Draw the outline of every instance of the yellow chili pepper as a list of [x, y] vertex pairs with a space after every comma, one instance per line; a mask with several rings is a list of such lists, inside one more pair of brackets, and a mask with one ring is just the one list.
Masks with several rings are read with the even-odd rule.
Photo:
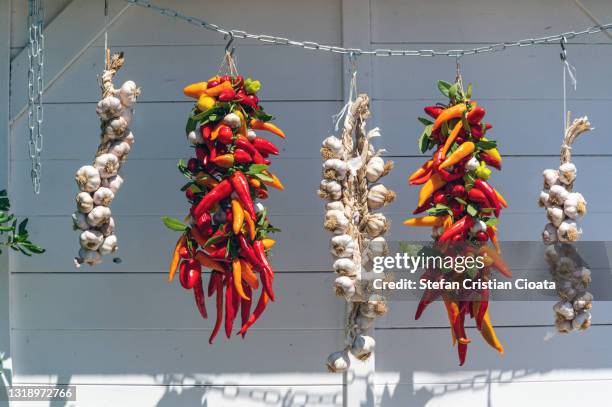
[[442, 226], [445, 222], [447, 216], [426, 216], [418, 218], [411, 218], [404, 221], [404, 225], [410, 226], [421, 227], [435, 227]]
[[459, 121], [452, 130], [443, 147], [441, 152], [442, 156], [445, 156], [452, 144], [454, 142], [458, 135], [463, 125], [462, 121]]
[[240, 134], [245, 137], [247, 136], [248, 131], [244, 114], [242, 108], [238, 109], [233, 112], [239, 117], [241, 121], [240, 130]]
[[249, 301], [250, 299], [245, 293], [242, 285], [242, 281], [241, 262], [237, 257], [232, 260], [232, 271], [234, 286], [237, 292], [242, 299]]
[[223, 168], [231, 168], [234, 164], [234, 155], [232, 154], [226, 154], [218, 156], [216, 158], [211, 161], [216, 165]]
[[266, 170], [262, 172], [273, 179], [273, 181], [261, 181], [265, 184], [280, 190], [284, 190], [284, 186], [276, 175], [271, 173]]
[[172, 283], [177, 268], [180, 261], [180, 256], [179, 252], [181, 248], [185, 246], [187, 237], [184, 233], [178, 240], [175, 247], [169, 269], [168, 281]]
[[259, 283], [256, 275], [253, 271], [250, 263], [245, 260], [240, 259], [241, 270], [243, 278], [252, 289], [258, 289]]
[[217, 97], [224, 90], [233, 88], [231, 83], [230, 81], [226, 81], [212, 88], [208, 89], [205, 90], [205, 92], [208, 96]]
[[233, 234], [238, 235], [240, 232], [244, 222], [244, 211], [239, 201], [235, 199], [231, 199], [232, 217], [233, 218], [232, 225]]
[[216, 100], [212, 97], [208, 96], [204, 94], [199, 97], [197, 104], [197, 108], [201, 111], [206, 111], [210, 109], [215, 106], [216, 102]]
[[422, 206], [433, 193], [437, 190], [444, 186], [447, 183], [440, 176], [438, 173], [432, 175], [430, 179], [423, 185], [419, 193], [418, 206]]
[[[487, 310], [484, 317], [482, 322], [481, 335], [490, 346], [497, 350], [500, 354], [504, 354], [504, 349], [502, 345], [498, 339], [494, 329], [491, 323], [488, 310]], [[472, 306], [475, 307], [476, 303]]]
[[[444, 110], [436, 119], [431, 130], [435, 131], [445, 122], [452, 119], [461, 117], [463, 113], [468, 109], [465, 103], [462, 103], [455, 105]], [[476, 102], [471, 102], [472, 107], [476, 106]]]
[[456, 164], [464, 158], [473, 153], [475, 149], [475, 143], [468, 141], [462, 144], [444, 161], [439, 165], [439, 169], [443, 169], [449, 166]]
[[274, 239], [266, 238], [261, 240], [264, 247], [266, 250], [271, 248], [275, 245], [276, 241]]
[[261, 130], [268, 131], [282, 138], [286, 137], [283, 131], [275, 125], [271, 123], [267, 122], [264, 122], [256, 119], [252, 119], [250, 123], [252, 129], [257, 130]]
[[250, 240], [255, 240], [256, 234], [256, 229], [254, 221], [250, 215], [247, 211], [244, 211], [244, 218], [249, 236]]
[[205, 94], [207, 89], [207, 82], [198, 82], [200, 83], [196, 83], [188, 85], [183, 89], [184, 94], [189, 97], [196, 99], [199, 99], [201, 95]]
[[456, 344], [457, 340], [455, 335], [454, 328], [455, 321], [459, 314], [459, 309], [457, 303], [449, 299], [445, 296], [443, 296], [444, 303], [446, 308], [447, 314], [449, 321], [452, 338], [453, 347]]

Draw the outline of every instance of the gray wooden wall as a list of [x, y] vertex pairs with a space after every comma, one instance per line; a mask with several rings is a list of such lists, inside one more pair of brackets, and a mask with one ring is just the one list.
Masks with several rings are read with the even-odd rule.
[[[341, 346], [344, 304], [332, 295], [328, 236], [321, 228], [322, 203], [315, 194], [320, 176], [319, 142], [331, 131], [331, 116], [344, 104], [343, 59], [339, 56], [238, 40], [236, 55], [241, 73], [262, 80], [262, 103], [289, 135], [273, 168], [287, 186], [285, 192], [273, 192], [268, 202], [274, 224], [282, 229], [273, 257], [278, 298], [244, 342], [236, 338], [207, 345], [211, 322], [200, 320], [191, 295], [177, 285], [166, 284], [165, 270], [176, 234], [162, 227], [160, 215], [183, 216], [187, 208], [175, 162], [191, 153], [182, 130], [192, 103], [181, 94], [182, 86], [214, 75], [220, 63], [225, 41], [215, 35], [117, 0], [111, 0], [110, 45], [126, 53], [127, 63], [117, 80], [134, 79], [143, 89], [132, 126], [137, 141], [124, 168], [126, 181], [112, 207], [118, 226], [122, 263], [75, 270], [71, 262], [79, 244], [68, 219], [73, 209], [74, 171], [91, 158], [98, 142], [95, 104], [99, 97], [96, 75], [102, 70], [102, 1], [50, 0], [51, 16], [47, 31], [47, 78], [52, 81], [45, 95], [45, 138], [42, 193], [35, 197], [29, 179], [25, 118], [26, 72], [23, 29], [25, 0], [12, 0], [9, 186], [16, 214], [29, 217], [33, 239], [48, 249], [46, 255], [32, 258], [9, 256], [11, 353], [14, 383], [77, 383], [79, 405], [190, 406], [334, 405], [365, 406], [532, 405], [566, 406], [590, 402], [600, 406], [612, 379], [612, 317], [610, 303], [595, 303], [594, 326], [584, 333], [567, 336], [553, 335], [551, 303], [496, 303], [490, 312], [507, 351], [501, 358], [475, 337], [465, 367], [458, 368], [442, 306], [434, 305], [418, 323], [412, 320], [416, 303], [396, 301], [376, 329], [376, 361], [346, 377], [324, 372], [325, 355]], [[467, 0], [414, 1], [388, 0], [235, 1], [222, 3], [200, 1], [155, 0], [159, 3], [225, 26], [329, 44], [377, 48], [462, 48], [580, 29], [594, 24], [572, 0], [505, 1]], [[521, 48], [498, 54], [462, 58], [463, 80], [475, 83], [474, 96], [486, 108], [504, 159], [504, 170], [491, 180], [511, 203], [499, 225], [502, 240], [537, 240], [546, 219], [534, 202], [540, 189], [542, 168], [557, 165], [562, 123], [560, 48], [554, 45]], [[385, 181], [399, 196], [387, 212], [393, 223], [390, 239], [418, 239], [426, 236], [402, 227], [401, 222], [415, 205], [418, 189], [407, 185], [406, 176], [423, 161], [416, 147], [421, 107], [439, 100], [434, 81], [455, 79], [454, 58], [360, 58], [359, 88], [371, 94], [373, 115], [369, 126], [380, 126], [384, 138], [376, 140], [397, 165]], [[584, 222], [585, 240], [607, 240], [612, 217], [608, 202], [612, 193], [608, 120], [612, 107], [612, 41], [602, 34], [569, 43], [568, 57], [578, 70], [578, 90], [570, 93], [569, 107], [576, 114], [588, 114], [597, 130], [578, 142], [575, 150], [579, 176], [576, 186], [589, 200], [589, 213]], [[603, 22], [612, 21], [612, 7], [607, 0], [584, 0], [582, 4]]]

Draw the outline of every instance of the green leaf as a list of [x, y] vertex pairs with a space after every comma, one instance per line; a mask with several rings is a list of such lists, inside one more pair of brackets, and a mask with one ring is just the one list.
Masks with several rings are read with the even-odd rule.
[[268, 165], [264, 164], [252, 164], [251, 166], [250, 164], [248, 171], [247, 171], [249, 175], [254, 175], [262, 172], [268, 168]]
[[470, 173], [468, 173], [464, 175], [463, 179], [465, 184], [464, 185], [467, 191], [473, 187], [475, 179], [473, 175]]
[[188, 120], [186, 126], [186, 134], [188, 134], [192, 131], [195, 131], [197, 125], [197, 121], [195, 120], [194, 119], [192, 115]]
[[448, 95], [450, 99], [455, 100], [457, 99], [458, 89], [458, 84], [456, 83], [452, 85], [451, 85], [449, 89], [448, 90]]
[[469, 203], [466, 207], [466, 210], [469, 215], [473, 217], [474, 217], [478, 214], [478, 210], [474, 205], [470, 204]]
[[426, 126], [431, 125], [434, 123], [430, 120], [426, 118], [422, 117], [418, 117], [418, 119], [422, 124]]
[[467, 205], [467, 202], [463, 199], [459, 197], [454, 197], [454, 199], [458, 202], [463, 205]]
[[452, 211], [450, 207], [446, 205], [442, 204], [436, 204], [435, 206], [426, 210], [426, 212], [430, 215], [435, 216], [445, 214], [452, 214]]
[[224, 237], [225, 236], [217, 235], [210, 238], [205, 242], [204, 247], [205, 248], [206, 248], [210, 246], [223, 239]]
[[493, 217], [488, 219], [487, 218], [486, 225], [491, 226], [493, 227], [497, 225], [498, 221], [498, 219]]
[[476, 148], [480, 150], [488, 150], [496, 147], [497, 146], [497, 142], [493, 140], [489, 140], [483, 141], [482, 140], [476, 143]]
[[14, 230], [13, 226], [0, 226], [0, 231], [3, 232], [12, 231]]
[[254, 112], [255, 117], [259, 120], [265, 122], [266, 122], [270, 121], [274, 119], [274, 117], [266, 113], [263, 109], [259, 109]]
[[418, 143], [421, 153], [424, 153], [428, 151], [429, 143], [430, 138], [433, 126], [433, 124], [430, 124], [425, 127], [422, 133], [419, 138]]
[[449, 83], [445, 81], [441, 80], [440, 79], [437, 83], [438, 88], [443, 95], [447, 97], [449, 97], [449, 90], [452, 85]]
[[274, 182], [274, 179], [271, 177], [262, 173], [257, 173], [253, 175], [263, 181], [270, 182]]
[[161, 218], [163, 222], [166, 227], [172, 230], [177, 231], [183, 232], [187, 230], [188, 226], [184, 224], [184, 223], [177, 219], [165, 216]]
[[27, 229], [26, 231], [28, 220], [26, 217], [19, 225], [18, 228], [18, 233], [21, 235], [26, 235], [27, 237]]
[[469, 83], [467, 89], [466, 97], [467, 99], [471, 99], [473, 91], [473, 87], [472, 83]]

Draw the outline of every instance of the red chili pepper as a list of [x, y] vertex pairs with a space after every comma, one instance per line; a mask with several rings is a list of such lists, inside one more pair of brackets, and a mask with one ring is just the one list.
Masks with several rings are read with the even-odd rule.
[[230, 338], [233, 325], [233, 321], [235, 314], [234, 303], [233, 298], [234, 290], [233, 283], [233, 279], [232, 275], [228, 273], [225, 277], [226, 284], [225, 285], [225, 332], [227, 337]]
[[459, 305], [459, 314], [457, 317], [453, 326], [453, 329], [455, 333], [455, 336], [459, 344], [464, 344], [466, 345], [472, 341], [467, 338], [465, 328], [465, 318], [467, 310], [469, 303], [468, 301], [462, 301]]
[[470, 110], [470, 111], [467, 115], [467, 119], [470, 124], [476, 124], [482, 120], [486, 113], [485, 109], [479, 106], [478, 106]]
[[222, 143], [225, 144], [230, 144], [232, 141], [234, 135], [232, 130], [229, 126], [225, 125], [223, 125], [219, 128], [218, 133], [217, 140]]
[[238, 333], [244, 336], [249, 328], [256, 322], [264, 311], [266, 307], [268, 301], [268, 297], [265, 291], [266, 290], [262, 290], [257, 304], [253, 313], [249, 318], [247, 322], [243, 325]]
[[207, 319], [207, 313], [205, 305], [203, 282], [201, 276], [200, 279], [193, 288], [195, 301], [198, 309], [201, 315], [205, 319]]
[[474, 222], [473, 217], [466, 215], [451, 226], [439, 237], [439, 241], [442, 242], [447, 241], [456, 235], [464, 232], [473, 226]]
[[483, 130], [481, 126], [471, 126], [471, 134], [473, 138], [477, 139], [481, 139], [484, 135], [484, 134]]
[[477, 188], [483, 192], [489, 201], [495, 209], [495, 214], [498, 218], [501, 210], [501, 204], [494, 189], [485, 181], [481, 178], [477, 178], [474, 182], [474, 187]]
[[211, 250], [210, 245], [209, 247], [205, 249], [205, 250], [209, 256], [215, 259], [226, 259], [227, 255], [227, 246], [223, 246], [218, 249], [215, 249]]
[[210, 161], [214, 160], [217, 156], [217, 150], [213, 141], [209, 140], [207, 140], [206, 143], [209, 152], [208, 157], [208, 161]]
[[274, 143], [264, 138], [260, 137], [255, 137], [252, 141], [253, 146], [263, 155], [270, 154], [277, 155], [279, 154], [279, 150]]
[[244, 209], [251, 215], [252, 219], [257, 219], [256, 216], [252, 199], [250, 195], [249, 185], [246, 176], [240, 171], [235, 171], [230, 177], [230, 181], [232, 186], [235, 191], [238, 198]]
[[424, 108], [425, 113], [434, 118], [437, 118], [444, 109], [443, 107], [437, 106], [428, 106]]
[[263, 267], [260, 262], [253, 248], [248, 242], [243, 234], [239, 234], [238, 238], [240, 249], [240, 253], [239, 251], [240, 256], [244, 258], [255, 267], [259, 269]]
[[481, 297], [480, 304], [476, 318], [477, 329], [480, 330], [482, 329], [482, 322], [486, 313], [488, 307], [489, 297], [489, 291], [488, 289], [484, 289], [481, 293]]
[[215, 325], [211, 334], [209, 338], [209, 343], [212, 344], [221, 327], [223, 314], [223, 282], [221, 278], [218, 278], [216, 281], [215, 288], [217, 297], [216, 298], [216, 309], [217, 313], [216, 318]]
[[432, 203], [432, 196], [430, 196], [423, 204], [423, 205], [417, 207], [413, 212], [413, 214], [418, 214], [423, 212], [431, 207]]
[[201, 134], [204, 140], [210, 140], [210, 135], [211, 137], [212, 130], [211, 126], [207, 124], [208, 125], [201, 126], [200, 128]]
[[241, 135], [235, 140], [235, 143], [236, 147], [243, 149], [249, 153], [251, 155], [253, 155], [258, 152], [258, 151], [249, 140], [245, 137]]
[[230, 196], [234, 188], [233, 189], [232, 183], [228, 179], [224, 179], [216, 186], [207, 193], [197, 205], [194, 210], [194, 214], [197, 219], [204, 213], [209, 211], [217, 202]]
[[480, 151], [479, 158], [487, 164], [499, 170], [501, 170], [501, 162], [491, 156], [491, 155], [484, 151]]
[[415, 313], [415, 320], [419, 319], [424, 311], [425, 311], [426, 307], [434, 301], [441, 295], [441, 291], [439, 290], [427, 289], [423, 295], [418, 305], [417, 309]]
[[212, 271], [208, 286], [207, 293], [210, 298], [214, 293], [216, 289], [216, 285], [218, 280], [222, 278], [222, 274], [218, 272]]
[[[249, 299], [247, 300], [241, 297], [241, 326], [244, 326], [248, 321], [250, 315], [250, 311], [252, 302], [252, 291], [251, 287], [247, 284], [243, 284], [243, 288], [246, 295]], [[244, 338], [247, 332], [243, 332], [242, 337]]]
[[205, 229], [209, 226], [211, 225], [212, 221], [211, 215], [207, 212], [206, 212], [197, 218], [196, 222], [196, 226], [200, 229]]
[[258, 258], [259, 262], [262, 266], [260, 276], [262, 281], [263, 287], [269, 297], [271, 301], [275, 301], [275, 295], [273, 290], [272, 285], [274, 274], [273, 270], [266, 256], [264, 246], [262, 240], [258, 240], [253, 243], [253, 247], [255, 254]]
[[237, 147], [234, 151], [234, 158], [235, 162], [243, 164], [249, 163], [253, 161], [253, 160], [250, 154], [244, 150]]
[[457, 180], [465, 175], [465, 168], [461, 166], [462, 167], [457, 167], [452, 171], [454, 172], [450, 172], [444, 169], [437, 169], [436, 171], [441, 177], [444, 181], [448, 182], [452, 182]]
[[191, 259], [182, 262], [179, 268], [179, 280], [184, 289], [191, 289], [200, 281], [201, 277], [201, 266], [199, 262], [195, 259]]
[[484, 207], [492, 207], [486, 195], [479, 189], [475, 187], [472, 187], [468, 192], [468, 199], [483, 206]]
[[460, 366], [463, 366], [465, 362], [467, 354], [468, 347], [467, 344], [458, 343], [458, 353], [460, 364]]

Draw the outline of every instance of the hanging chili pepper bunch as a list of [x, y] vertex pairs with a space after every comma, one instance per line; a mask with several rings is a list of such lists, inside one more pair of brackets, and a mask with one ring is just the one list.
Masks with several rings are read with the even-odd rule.
[[117, 239], [115, 235], [115, 223], [109, 207], [119, 189], [123, 183], [123, 179], [119, 174], [122, 164], [127, 158], [135, 137], [128, 127], [131, 121], [135, 102], [141, 91], [134, 82], [129, 80], [123, 83], [119, 89], [115, 89], [112, 82], [114, 76], [124, 63], [123, 53], [111, 55], [107, 51], [106, 66], [100, 79], [103, 99], [98, 102], [96, 110], [101, 122], [101, 139], [93, 165], [85, 165], [77, 170], [75, 178], [80, 191], [76, 197], [77, 210], [72, 216], [74, 228], [80, 231], [80, 242], [81, 248], [74, 264], [78, 267], [82, 264], [96, 265], [102, 262], [101, 255], [109, 254], [117, 251]]
[[[502, 209], [507, 207], [505, 200], [487, 181], [492, 173], [488, 166], [501, 170], [502, 161], [495, 142], [485, 137], [492, 126], [483, 122], [486, 111], [471, 99], [472, 87], [464, 91], [459, 77], [456, 84], [439, 81], [438, 86], [443, 95], [449, 98], [449, 103], [425, 107], [425, 112], [434, 120], [418, 118], [426, 126], [419, 140], [419, 146], [422, 153], [434, 149], [433, 157], [409, 177], [409, 185], [421, 185], [417, 209], [412, 213], [427, 215], [406, 220], [405, 225], [419, 227], [431, 227], [435, 250], [443, 255], [470, 256], [483, 256], [485, 267], [459, 272], [455, 270], [428, 268], [421, 278], [432, 282], [472, 280], [489, 281], [494, 268], [507, 277], [511, 277], [511, 273], [500, 255], [500, 249], [496, 235], [496, 225]], [[427, 289], [424, 293], [416, 311], [415, 319], [419, 319], [427, 306], [441, 296], [444, 301], [450, 322], [453, 344], [457, 345], [460, 365], [464, 364], [467, 352], [468, 339], [464, 327], [465, 317], [469, 316], [476, 319], [477, 327], [486, 342], [502, 354], [503, 348], [496, 336], [489, 318], [488, 303], [489, 293], [487, 288], [479, 290], [459, 291]]]
[[323, 176], [318, 193], [321, 198], [327, 200], [324, 228], [334, 235], [331, 240], [330, 250], [334, 258], [333, 269], [337, 275], [334, 284], [336, 294], [345, 298], [351, 305], [347, 320], [346, 348], [331, 354], [326, 361], [330, 372], [344, 372], [349, 366], [348, 352], [360, 360], [367, 360], [374, 350], [375, 340], [367, 334], [373, 323], [375, 317], [383, 315], [386, 311], [386, 303], [382, 296], [375, 294], [370, 280], [371, 262], [374, 257], [386, 255], [388, 250], [384, 235], [390, 226], [383, 213], [371, 213], [392, 202], [396, 195], [379, 182], [380, 178], [388, 174], [394, 165], [392, 161], [385, 162], [380, 156], [381, 151], [376, 151], [370, 142], [371, 138], [381, 136], [377, 127], [365, 134], [366, 120], [369, 115], [369, 97], [363, 93], [348, 105], [341, 138], [330, 136], [323, 141], [321, 152], [323, 159]]
[[[230, 338], [235, 318], [241, 314], [241, 329], [237, 332], [243, 336], [262, 314], [269, 300], [275, 300], [273, 288], [274, 272], [268, 260], [268, 251], [276, 242], [267, 236], [276, 230], [269, 222], [266, 209], [256, 200], [268, 198], [268, 186], [282, 190], [283, 186], [277, 177], [268, 171], [269, 155], [279, 155], [279, 150], [272, 142], [256, 134], [255, 130], [268, 131], [284, 139], [283, 131], [268, 121], [273, 119], [262, 110], [256, 95], [260, 88], [260, 82], [237, 75], [214, 76], [206, 82], [189, 85], [184, 90], [185, 95], [197, 99], [197, 103], [187, 124], [187, 137], [195, 149], [195, 156], [186, 163], [179, 162], [179, 170], [189, 179], [182, 189], [191, 205], [188, 226], [169, 218], [164, 219], [167, 227], [184, 232], [176, 244], [169, 272], [169, 282], [173, 279], [175, 272], [179, 269], [179, 280], [184, 289], [193, 290], [197, 306], [203, 318], [207, 318], [204, 296], [202, 267], [212, 269], [207, 292], [209, 297], [216, 296], [216, 322], [209, 343], [213, 341], [224, 321], [226, 336]], [[262, 287], [253, 312], [251, 306], [260, 282]]]
[[582, 194], [572, 191], [578, 169], [571, 161], [571, 146], [578, 136], [592, 129], [586, 116], [576, 119], [569, 125], [569, 115], [560, 155], [561, 163], [558, 169], [547, 169], [543, 172], [544, 186], [538, 200], [539, 206], [546, 209], [548, 222], [542, 234], [542, 239], [547, 246], [545, 256], [556, 284], [560, 301], [554, 305], [555, 324], [559, 332], [564, 333], [587, 329], [591, 323], [592, 294], [586, 290], [591, 281], [591, 272], [579, 255], [572, 243], [580, 239], [582, 231], [577, 223], [586, 213], [586, 201]]

